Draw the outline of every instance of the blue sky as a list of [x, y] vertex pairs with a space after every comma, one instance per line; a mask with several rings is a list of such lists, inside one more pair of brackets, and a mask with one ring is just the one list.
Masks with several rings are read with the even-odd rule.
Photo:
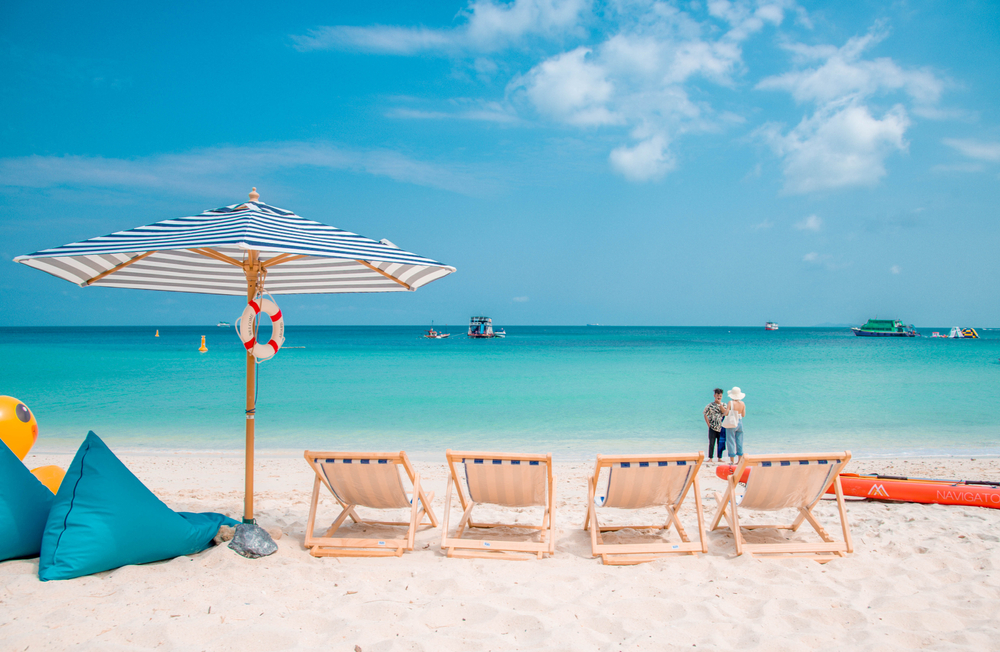
[[773, 319], [786, 326], [858, 322], [877, 315], [929, 326], [1000, 324], [998, 210], [1000, 191], [1000, 8], [991, 2], [588, 2], [584, 0], [475, 0], [442, 2], [213, 3], [178, 4], [5, 2], [0, 9], [0, 325], [208, 324], [240, 314], [238, 298], [95, 288], [84, 289], [9, 261], [16, 255], [241, 201], [255, 185], [264, 202], [452, 264], [459, 272], [411, 294], [284, 297], [279, 301], [289, 324], [465, 324], [470, 314], [486, 313], [502, 324], [754, 325]]

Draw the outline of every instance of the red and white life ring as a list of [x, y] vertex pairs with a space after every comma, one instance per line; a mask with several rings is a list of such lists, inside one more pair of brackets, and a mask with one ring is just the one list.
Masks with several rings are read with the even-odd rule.
[[[253, 300], [249, 301], [237, 324], [237, 332], [246, 349], [259, 361], [270, 359], [280, 348], [284, 341], [284, 325], [281, 311], [273, 301], [267, 298], [261, 298], [260, 302]], [[253, 322], [261, 313], [265, 314], [272, 320], [272, 338], [265, 344], [257, 343]]]

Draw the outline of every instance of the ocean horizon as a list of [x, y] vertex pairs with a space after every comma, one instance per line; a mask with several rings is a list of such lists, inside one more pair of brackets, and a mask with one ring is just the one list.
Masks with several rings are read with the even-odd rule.
[[[463, 327], [438, 328], [453, 335], [441, 341], [422, 338], [428, 326], [294, 326], [287, 328], [284, 348], [258, 367], [256, 446], [259, 451], [332, 450], [407, 450], [416, 458], [440, 455], [446, 449], [547, 451], [564, 460], [586, 459], [597, 453], [706, 450], [707, 438], [702, 413], [715, 387], [739, 386], [746, 393], [745, 452], [850, 450], [858, 457], [1000, 456], [1000, 428], [983, 408], [1000, 369], [1000, 333], [980, 330], [981, 340], [921, 338], [857, 338], [846, 327], [765, 329], [752, 327], [507, 326], [505, 339], [471, 340]], [[0, 393], [17, 397], [34, 411], [41, 431], [33, 452], [71, 452], [92, 429], [116, 449], [134, 451], [242, 451], [244, 443], [245, 353], [232, 328], [181, 326], [151, 326], [0, 328], [8, 350], [0, 363]], [[951, 328], [917, 329], [924, 335]], [[209, 351], [197, 352], [203, 334]]]

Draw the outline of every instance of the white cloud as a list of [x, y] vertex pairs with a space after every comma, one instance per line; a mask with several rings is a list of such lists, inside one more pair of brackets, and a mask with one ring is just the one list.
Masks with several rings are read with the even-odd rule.
[[528, 296], [516, 296], [518, 297], [513, 297], [512, 301], [521, 303], [530, 301]]
[[588, 126], [619, 123], [622, 119], [605, 106], [613, 94], [614, 86], [607, 78], [605, 70], [588, 58], [592, 50], [581, 47], [574, 50], [554, 57], [533, 68], [520, 83], [524, 86], [527, 96], [539, 111], [559, 120], [578, 126]]
[[890, 268], [890, 272], [895, 275], [897, 275], [901, 273], [901, 269], [899, 265], [892, 265]]
[[430, 120], [453, 120], [457, 119], [464, 120], [501, 123], [512, 123], [520, 121], [516, 115], [509, 112], [503, 107], [496, 103], [488, 103], [487, 105], [453, 111], [430, 111], [398, 107], [390, 110], [385, 114], [389, 117], [405, 119]]
[[504, 47], [528, 35], [555, 36], [574, 30], [590, 5], [586, 0], [517, 0], [507, 3], [490, 0], [474, 0], [461, 15], [465, 20], [458, 28], [438, 29], [377, 25], [364, 27], [343, 25], [318, 27], [303, 35], [292, 36], [295, 47], [301, 51], [320, 50], [348, 50], [400, 55], [414, 55], [426, 52], [491, 51]]
[[841, 259], [836, 258], [830, 254], [824, 254], [816, 252], [809, 252], [802, 257], [802, 262], [806, 263], [811, 266], [825, 269], [829, 271], [835, 271], [850, 267], [854, 264], [849, 261], [845, 262]]
[[803, 230], [818, 232], [822, 227], [822, 219], [814, 214], [809, 216], [794, 225], [794, 229]]
[[350, 150], [326, 143], [290, 142], [255, 146], [206, 148], [180, 154], [159, 155], [134, 159], [118, 159], [82, 156], [35, 156], [0, 159], [0, 186], [46, 188], [63, 186], [146, 189], [167, 189], [206, 195], [218, 195], [221, 188], [229, 187], [233, 182], [289, 168], [312, 167], [334, 171], [349, 171], [387, 177], [402, 182], [444, 189], [465, 194], [475, 192], [482, 184], [465, 172], [412, 159], [392, 150]]
[[903, 136], [910, 123], [904, 108], [899, 104], [886, 112], [881, 119], [873, 117], [866, 106], [849, 105], [845, 107], [822, 110], [804, 120], [786, 135], [781, 135], [774, 127], [767, 127], [759, 131], [783, 160], [786, 192], [803, 193], [849, 186], [873, 186], [886, 174], [885, 159], [893, 151], [906, 151], [908, 145]]
[[957, 139], [947, 138], [942, 141], [947, 145], [957, 150], [962, 154], [970, 158], [991, 162], [1000, 161], [1000, 143], [994, 142], [987, 142], [969, 139]]
[[615, 149], [610, 153], [609, 158], [613, 167], [628, 179], [635, 181], [646, 181], [660, 177], [675, 168], [675, 161], [667, 150], [667, 143], [665, 137], [661, 135], [656, 135], [632, 147], [624, 146]]
[[607, 16], [618, 21], [618, 27], [607, 40], [588, 47], [580, 47], [548, 58], [511, 82], [507, 93], [515, 104], [522, 99], [543, 117], [568, 126], [589, 127], [628, 126], [631, 141], [613, 148], [609, 155], [610, 166], [634, 182], [657, 180], [676, 167], [675, 157], [669, 148], [680, 134], [702, 131], [716, 131], [741, 119], [729, 113], [716, 114], [707, 103], [692, 101], [686, 87], [698, 78], [730, 88], [742, 65], [742, 41], [767, 26], [780, 24], [792, 1], [717, 1], [709, 4], [709, 18], [700, 22], [691, 14], [664, 3], [612, 3], [605, 8]]
[[753, 230], [760, 230], [773, 228], [774, 222], [770, 220], [765, 219], [765, 220], [757, 224], [753, 225]]
[[[542, 119], [563, 126], [588, 129], [616, 127], [627, 130], [628, 140], [610, 148], [608, 164], [634, 182], [659, 179], [677, 165], [669, 146], [685, 133], [718, 131], [743, 119], [728, 111], [717, 112], [704, 100], [692, 101], [688, 87], [698, 79], [733, 89], [743, 68], [742, 43], [767, 27], [781, 25], [789, 13], [796, 14], [798, 22], [808, 26], [808, 15], [791, 0], [711, 0], [706, 7], [696, 1], [683, 6], [651, 0], [609, 0], [594, 11], [589, 0], [471, 0], [452, 28], [409, 27], [385, 25], [320, 27], [291, 39], [300, 51], [331, 49], [405, 55], [432, 53], [466, 58], [470, 75], [490, 80], [512, 63], [489, 60], [489, 53], [518, 46], [531, 57], [540, 39], [557, 44], [571, 35], [587, 45], [567, 48], [540, 61], [510, 81], [502, 111], [454, 112], [439, 108], [400, 107], [389, 115], [414, 119], [467, 119], [500, 122], [529, 109]], [[697, 87], [697, 98], [707, 97], [704, 87]], [[607, 34], [596, 42], [588, 35]], [[599, 21], [601, 30], [588, 30]]]
[[767, 78], [756, 85], [758, 89], [788, 91], [799, 103], [815, 103], [814, 112], [785, 134], [779, 126], [770, 124], [756, 131], [783, 160], [786, 192], [803, 193], [853, 186], [876, 185], [886, 173], [885, 161], [892, 153], [908, 151], [905, 134], [911, 123], [906, 106], [899, 101], [877, 118], [869, 104], [877, 97], [902, 93], [916, 112], [928, 115], [934, 114], [945, 83], [929, 70], [906, 70], [888, 58], [869, 60], [860, 59], [866, 50], [886, 37], [887, 33], [878, 23], [868, 34], [850, 39], [841, 47], [792, 44], [786, 46], [800, 63], [821, 62], [816, 66]]
[[788, 46], [800, 59], [813, 58], [825, 59], [824, 63], [816, 68], [794, 71], [766, 78], [757, 84], [757, 89], [786, 90], [799, 102], [825, 103], [848, 97], [865, 98], [876, 94], [894, 91], [903, 91], [920, 104], [932, 105], [938, 101], [945, 85], [930, 70], [904, 70], [888, 57], [865, 61], [860, 59], [865, 50], [886, 38], [887, 33], [877, 27], [863, 37], [854, 37], [838, 50], [825, 46]]

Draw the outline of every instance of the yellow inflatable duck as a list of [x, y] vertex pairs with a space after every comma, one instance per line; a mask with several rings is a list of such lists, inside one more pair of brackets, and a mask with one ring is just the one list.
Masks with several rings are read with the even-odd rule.
[[[38, 426], [34, 415], [26, 405], [16, 398], [8, 396], [0, 396], [0, 438], [19, 459], [23, 460], [38, 438]], [[50, 465], [31, 470], [38, 480], [55, 494], [58, 489], [66, 472], [59, 467]]]

